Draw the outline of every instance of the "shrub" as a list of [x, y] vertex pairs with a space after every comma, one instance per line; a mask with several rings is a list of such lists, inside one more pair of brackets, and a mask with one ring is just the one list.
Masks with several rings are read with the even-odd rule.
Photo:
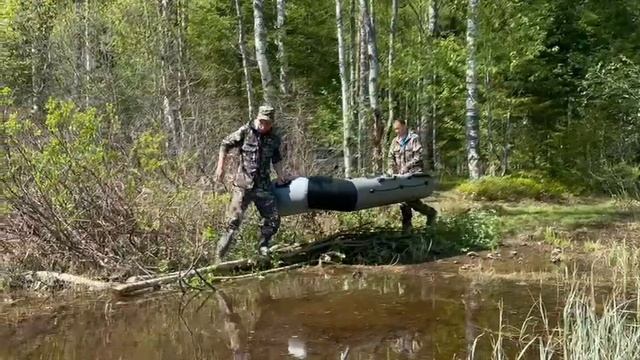
[[499, 244], [499, 238], [498, 219], [493, 213], [480, 211], [470, 211], [470, 212], [454, 215], [444, 216], [432, 227], [423, 228], [411, 234], [404, 234], [397, 230], [385, 227], [366, 229], [360, 229], [357, 233], [349, 234], [345, 240], [350, 246], [338, 246], [335, 250], [345, 253], [348, 262], [372, 264], [387, 264], [395, 262], [406, 263], [416, 263], [432, 259], [437, 257], [453, 255], [472, 250], [482, 250], [494, 248]]
[[0, 247], [22, 259], [24, 266], [31, 269], [53, 269], [80, 272], [92, 270], [115, 272], [125, 276], [127, 272], [142, 269], [161, 270], [189, 262], [196, 257], [195, 250], [204, 244], [203, 228], [220, 212], [221, 206], [211, 206], [211, 194], [194, 187], [176, 186], [167, 180], [162, 134], [145, 133], [132, 145], [123, 144], [118, 149], [112, 146], [113, 129], [118, 127], [108, 112], [101, 114], [94, 109], [79, 111], [72, 102], [50, 101], [47, 106], [47, 116], [44, 124], [36, 124], [27, 119], [20, 120], [13, 116], [0, 125], [0, 134], [5, 140], [2, 168], [7, 170], [0, 174], [0, 195], [8, 205], [8, 230], [21, 238], [21, 242], [3, 242]]
[[557, 182], [543, 178], [532, 178], [510, 175], [512, 176], [499, 177], [487, 176], [475, 181], [468, 181], [461, 184], [456, 188], [459, 192], [476, 200], [499, 201], [497, 200], [516, 201], [525, 199], [544, 200], [555, 200], [563, 198], [568, 192], [567, 188], [561, 184]]

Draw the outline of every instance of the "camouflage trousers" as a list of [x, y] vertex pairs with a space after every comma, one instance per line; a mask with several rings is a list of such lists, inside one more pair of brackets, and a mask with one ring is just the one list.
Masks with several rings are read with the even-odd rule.
[[406, 231], [410, 230], [412, 226], [412, 209], [426, 216], [427, 218], [427, 225], [433, 225], [436, 219], [437, 211], [432, 207], [426, 204], [419, 200], [415, 200], [413, 201], [407, 202], [400, 205], [400, 209], [402, 214], [402, 221], [403, 229]]
[[246, 189], [234, 187], [231, 201], [227, 211], [227, 233], [222, 236], [218, 242], [217, 251], [219, 257], [224, 256], [235, 239], [235, 236], [239, 229], [249, 204], [253, 202], [262, 218], [262, 222], [260, 230], [260, 238], [259, 247], [267, 246], [273, 235], [277, 233], [280, 225], [280, 218], [277, 207], [275, 197], [269, 190], [257, 188], [251, 189]]

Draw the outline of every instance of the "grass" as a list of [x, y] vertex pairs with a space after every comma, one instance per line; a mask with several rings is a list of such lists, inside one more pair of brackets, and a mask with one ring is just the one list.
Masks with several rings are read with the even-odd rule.
[[636, 208], [622, 208], [612, 201], [606, 201], [597, 203], [564, 205], [541, 203], [516, 203], [504, 204], [499, 207], [497, 212], [500, 217], [502, 227], [507, 234], [512, 234], [536, 230], [542, 227], [551, 227], [566, 230], [573, 230], [583, 227], [597, 228], [604, 227], [616, 222], [629, 222], [640, 220], [640, 211]]
[[[599, 250], [602, 254], [593, 261], [604, 263], [612, 271], [604, 278], [602, 274], [570, 275], [566, 274], [558, 291], [564, 292], [563, 288], [569, 288], [559, 312], [550, 313], [540, 300], [532, 309], [520, 328], [514, 332], [502, 322], [502, 306], [500, 306], [500, 318], [498, 329], [491, 333], [492, 360], [537, 358], [541, 360], [560, 358], [571, 360], [593, 359], [624, 360], [640, 359], [640, 247], [622, 243]], [[515, 356], [507, 357], [507, 341], [511, 349], [515, 348]], [[475, 359], [476, 340], [468, 359]], [[555, 324], [551, 321], [557, 314], [559, 321]], [[608, 289], [604, 296], [603, 291]]]
[[557, 200], [565, 198], [569, 193], [568, 189], [559, 183], [542, 177], [533, 178], [518, 176], [507, 176], [503, 177], [487, 176], [478, 180], [463, 182], [456, 187], [457, 191], [474, 200], [501, 201], [501, 200], [516, 201], [525, 199], [544, 200]]

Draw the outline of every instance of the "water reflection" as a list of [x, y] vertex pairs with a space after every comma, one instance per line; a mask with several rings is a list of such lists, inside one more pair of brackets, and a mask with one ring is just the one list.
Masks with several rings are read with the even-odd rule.
[[[526, 289], [511, 283], [496, 284], [471, 282], [462, 277], [418, 277], [370, 275], [354, 278], [348, 272], [327, 278], [310, 275], [288, 275], [225, 287], [221, 290], [184, 297], [178, 295], [157, 297], [143, 302], [113, 305], [108, 323], [104, 321], [104, 304], [97, 303], [73, 308], [56, 316], [56, 330], [38, 338], [20, 339], [18, 334], [29, 334], [20, 326], [33, 326], [28, 323], [12, 324], [13, 328], [6, 337], [0, 338], [0, 359], [24, 358], [161, 359], [192, 358], [209, 359], [441, 359], [464, 358], [482, 329], [496, 329], [498, 320], [498, 302], [504, 298], [510, 321], [515, 324], [522, 323], [531, 305], [529, 291], [539, 293], [541, 289]], [[542, 289], [544, 297], [555, 296], [554, 289]], [[36, 342], [37, 347], [9, 346]], [[487, 354], [488, 346], [478, 350]]]
[[250, 357], [246, 345], [247, 335], [242, 326], [242, 321], [239, 315], [234, 312], [230, 298], [222, 290], [218, 290], [214, 294], [218, 304], [218, 308], [224, 325], [224, 332], [227, 337], [228, 342], [228, 346], [232, 353], [232, 358], [235, 360], [248, 360]]

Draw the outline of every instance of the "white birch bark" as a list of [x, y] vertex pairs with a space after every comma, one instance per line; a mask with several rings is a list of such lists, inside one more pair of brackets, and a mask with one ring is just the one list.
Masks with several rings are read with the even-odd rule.
[[[366, 16], [366, 2], [364, 7], [360, 6], [359, 50], [359, 63], [358, 86], [359, 90], [358, 99], [358, 151], [358, 172], [362, 175], [366, 172], [365, 149], [367, 136], [367, 123], [369, 103], [369, 95], [368, 80], [369, 66], [367, 45]], [[364, 0], [359, 1], [361, 6]]]
[[171, 50], [172, 46], [171, 35], [169, 30], [172, 23], [171, 19], [172, 4], [172, 0], [160, 0], [160, 27], [159, 31], [160, 35], [160, 79], [163, 119], [164, 125], [169, 135], [168, 140], [168, 147], [171, 153], [175, 155], [180, 154], [181, 145], [180, 130], [181, 126], [178, 122], [176, 115], [176, 105], [172, 96], [173, 90], [171, 76], [173, 70], [171, 65], [172, 61]]
[[263, 101], [272, 106], [276, 106], [276, 92], [266, 53], [267, 41], [267, 36], [264, 18], [264, 0], [253, 0], [254, 29], [255, 41], [256, 59], [260, 72], [263, 91]]
[[[430, 70], [424, 75], [426, 91], [425, 90], [426, 103], [422, 113], [422, 119], [424, 133], [423, 140], [424, 140], [423, 147], [425, 150], [425, 168], [428, 170], [436, 170], [437, 139], [436, 135], [437, 131], [436, 121], [437, 111], [437, 106], [434, 92], [431, 90], [436, 81], [435, 69], [433, 63], [429, 68]], [[430, 46], [430, 51], [433, 51], [433, 41], [437, 34], [438, 20], [438, 0], [430, 0], [428, 8], [427, 21], [427, 39], [431, 39]]]
[[238, 31], [238, 45], [240, 52], [242, 61], [243, 71], [247, 96], [247, 101], [249, 120], [254, 118], [255, 101], [252, 78], [250, 69], [245, 35], [244, 30], [244, 26], [242, 10], [240, 0], [234, 0], [236, 12]]
[[374, 171], [379, 172], [382, 170], [382, 150], [381, 145], [383, 129], [381, 112], [380, 112], [378, 100], [378, 90], [379, 68], [376, 34], [366, 0], [360, 0], [361, 11], [363, 26], [365, 30], [366, 38], [366, 46], [369, 69], [368, 78], [369, 103], [373, 117], [373, 130], [372, 143], [374, 152], [373, 159]]
[[[349, 77], [350, 81], [350, 97], [351, 119], [351, 124], [354, 125], [358, 123], [358, 76], [359, 72], [358, 63], [358, 41], [357, 35], [359, 30], [357, 26], [356, 16], [356, 0], [350, 0], [349, 19], [350, 38], [349, 55], [349, 63], [350, 73]], [[354, 155], [358, 158], [358, 152]]]
[[470, 179], [474, 180], [480, 178], [481, 174], [481, 170], [479, 144], [480, 139], [479, 134], [479, 122], [477, 98], [477, 72], [476, 55], [477, 27], [477, 17], [479, 0], [469, 0], [468, 16], [467, 23], [467, 57], [466, 84], [467, 89], [466, 112], [467, 162]]
[[277, 56], [280, 66], [280, 90], [282, 94], [286, 96], [290, 93], [289, 88], [288, 67], [288, 63], [285, 48], [284, 41], [286, 33], [286, 0], [277, 0], [277, 18], [276, 22], [277, 30], [277, 45], [278, 49]]
[[351, 101], [350, 87], [347, 70], [347, 63], [344, 30], [342, 16], [342, 0], [336, 0], [336, 23], [338, 43], [339, 69], [341, 84], [342, 116], [343, 120], [343, 146], [344, 168], [344, 173], [346, 178], [350, 178], [352, 174], [352, 167], [353, 161], [351, 149], [352, 138], [350, 100]]
[[[385, 146], [388, 144], [392, 125], [395, 118], [393, 91], [392, 81], [393, 77], [393, 66], [395, 51], [395, 38], [397, 30], [398, 4], [398, 0], [392, 0], [392, 12], [391, 25], [389, 37], [388, 70], [388, 80], [389, 84], [388, 93], [388, 107], [389, 111], [383, 137], [383, 145]], [[386, 163], [386, 155], [389, 154], [385, 151], [383, 154]]]
[[[435, 94], [432, 94], [431, 99], [431, 105], [429, 123], [430, 142], [428, 145], [431, 153], [431, 157], [429, 165], [433, 171], [440, 168], [439, 163], [439, 153], [437, 145], [437, 104]], [[429, 8], [428, 27], [429, 34], [432, 39], [436, 37], [439, 31], [439, 25], [438, 21], [439, 17], [439, 0], [431, 0]], [[435, 68], [432, 69], [431, 80], [432, 84], [436, 84], [437, 78]]]
[[89, 94], [90, 90], [90, 83], [92, 67], [91, 64], [90, 38], [89, 27], [89, 8], [90, 4], [89, 0], [85, 0], [84, 5], [83, 23], [84, 27], [83, 45], [84, 61], [84, 103], [86, 109], [90, 106], [90, 98]]

